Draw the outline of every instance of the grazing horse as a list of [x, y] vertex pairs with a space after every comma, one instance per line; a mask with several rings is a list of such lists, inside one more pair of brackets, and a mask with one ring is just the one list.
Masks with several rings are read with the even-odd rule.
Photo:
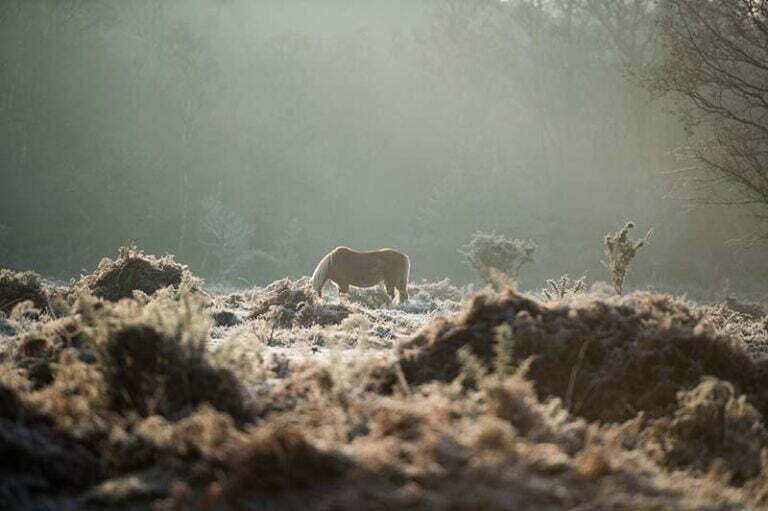
[[389, 248], [367, 251], [359, 251], [344, 247], [337, 247], [322, 258], [316, 267], [311, 278], [314, 290], [321, 296], [323, 287], [327, 280], [333, 281], [338, 287], [340, 293], [348, 293], [350, 284], [357, 287], [373, 287], [384, 281], [389, 298], [393, 300], [397, 288], [400, 304], [408, 300], [407, 286], [409, 277], [410, 265], [408, 256], [401, 252]]

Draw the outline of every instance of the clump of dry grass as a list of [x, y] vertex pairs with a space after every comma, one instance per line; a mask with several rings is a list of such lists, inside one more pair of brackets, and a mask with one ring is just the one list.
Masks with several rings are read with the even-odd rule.
[[5, 337], [10, 337], [16, 335], [18, 330], [18, 326], [15, 321], [8, 318], [4, 312], [0, 311], [0, 338]]
[[265, 295], [261, 296], [249, 314], [247, 320], [264, 319], [281, 328], [301, 327], [305, 328], [314, 325], [326, 326], [340, 324], [352, 311], [349, 307], [341, 303], [327, 303], [320, 301], [309, 285], [295, 286], [288, 278], [270, 285]]
[[349, 301], [370, 309], [376, 309], [390, 306], [392, 301], [384, 288], [380, 285], [372, 287], [366, 288], [350, 287], [347, 297]]
[[218, 310], [211, 313], [211, 318], [213, 322], [216, 326], [229, 327], [236, 326], [242, 323], [242, 321], [234, 312], [226, 310]]
[[85, 297], [81, 298], [80, 312], [96, 352], [97, 365], [105, 380], [110, 407], [117, 411], [133, 410], [141, 415], [158, 414], [172, 418], [186, 415], [203, 403], [207, 403], [241, 420], [246, 414], [239, 384], [229, 370], [211, 366], [206, 357], [206, 346], [209, 326], [202, 302], [190, 294], [179, 302], [169, 299], [156, 300], [145, 305], [135, 301], [124, 301], [114, 305], [104, 304]]
[[170, 254], [161, 258], [145, 254], [134, 246], [120, 247], [118, 258], [114, 260], [107, 258], [102, 259], [94, 273], [83, 277], [77, 282], [71, 286], [76, 292], [88, 291], [97, 297], [112, 301], [133, 297], [135, 291], [150, 295], [161, 289], [168, 287], [187, 291], [199, 289], [199, 280], [192, 277], [186, 266], [177, 263]]
[[53, 366], [58, 363], [60, 354], [67, 348], [83, 348], [84, 339], [81, 322], [75, 317], [69, 316], [38, 325], [28, 332], [22, 334], [13, 344], [9, 351], [9, 355], [19, 368], [23, 368], [36, 389], [52, 383], [53, 378]]
[[732, 384], [712, 377], [706, 377], [693, 390], [678, 392], [678, 406], [673, 414], [649, 421], [640, 416], [624, 426], [626, 431], [631, 432], [633, 444], [643, 446], [660, 463], [674, 469], [692, 469], [704, 473], [716, 469], [729, 481], [740, 485], [760, 474], [762, 469], [761, 454], [768, 446], [768, 432], [765, 427], [762, 415], [747, 401], [745, 396], [737, 394]]
[[586, 297], [564, 302], [540, 303], [510, 290], [497, 294], [481, 294], [472, 299], [464, 313], [455, 320], [439, 319], [401, 347], [400, 364], [409, 383], [418, 384], [436, 380], [449, 381], [459, 375], [458, 351], [466, 345], [478, 359], [489, 365], [494, 353], [492, 341], [496, 327], [509, 324], [514, 342], [514, 359], [519, 361], [534, 356], [530, 374], [541, 396], [558, 396], [567, 402], [572, 411], [589, 419], [610, 422], [628, 420], [642, 410], [652, 417], [669, 413], [675, 409], [677, 391], [695, 388], [702, 376], [711, 375], [732, 382], [762, 412], [768, 411], [768, 376], [746, 353], [741, 345], [715, 332], [705, 318], [673, 298], [663, 295], [634, 294], [622, 299], [605, 300]]
[[31, 301], [35, 308], [42, 310], [46, 308], [48, 304], [48, 300], [44, 286], [39, 275], [32, 272], [16, 272], [6, 269], [0, 269], [0, 311], [8, 314], [18, 305], [26, 301]]
[[430, 282], [424, 281], [416, 283], [410, 283], [408, 291], [410, 296], [417, 300], [421, 299], [425, 301], [429, 300], [440, 301], [445, 301], [460, 302], [466, 298], [466, 294], [464, 290], [453, 285], [448, 278], [435, 282]]
[[742, 314], [752, 319], [759, 319], [766, 316], [766, 310], [761, 304], [742, 301], [734, 297], [728, 296], [725, 299], [725, 306], [729, 309], [737, 313]]

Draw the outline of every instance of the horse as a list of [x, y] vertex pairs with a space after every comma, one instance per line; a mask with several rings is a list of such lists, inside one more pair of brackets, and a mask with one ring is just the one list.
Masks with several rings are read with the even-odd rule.
[[383, 281], [391, 301], [395, 298], [395, 289], [398, 293], [399, 304], [408, 301], [407, 285], [409, 280], [410, 266], [409, 256], [399, 251], [388, 248], [366, 251], [359, 251], [341, 246], [334, 249], [323, 257], [317, 265], [311, 278], [312, 286], [317, 294], [322, 298], [322, 288], [329, 279], [337, 285], [340, 293], [348, 293], [350, 284], [357, 287], [374, 287]]

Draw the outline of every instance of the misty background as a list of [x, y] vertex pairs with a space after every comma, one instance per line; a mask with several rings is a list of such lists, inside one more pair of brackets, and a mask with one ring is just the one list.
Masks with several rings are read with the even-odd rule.
[[411, 255], [413, 277], [467, 282], [475, 278], [457, 250], [479, 229], [536, 242], [535, 263], [522, 269], [521, 286], [536, 289], [563, 273], [606, 281], [608, 272], [601, 266], [603, 235], [633, 219], [637, 237], [653, 226], [655, 235], [634, 263], [628, 287], [695, 288], [718, 297], [726, 289], [752, 289], [768, 271], [764, 250], [738, 243], [757, 228], [748, 213], [732, 207], [701, 207], [689, 202], [678, 172], [691, 164], [680, 156], [687, 137], [665, 100], [652, 98], [637, 75], [657, 54], [653, 10], [621, 10], [632, 2], [444, 0], [292, 0], [72, 0], [3, 0], [0, 4], [0, 266], [61, 278], [75, 277], [130, 241], [152, 254], [173, 253], [196, 274], [216, 283], [263, 284], [284, 276], [310, 274], [319, 258], [338, 244], [361, 249], [393, 246]]

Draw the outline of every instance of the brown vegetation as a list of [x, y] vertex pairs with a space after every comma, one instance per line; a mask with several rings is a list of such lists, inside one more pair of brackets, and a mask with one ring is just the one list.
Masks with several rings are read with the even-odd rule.
[[292, 282], [287, 278], [270, 286], [266, 295], [259, 300], [249, 314], [248, 319], [265, 319], [271, 323], [284, 328], [294, 326], [305, 327], [316, 324], [323, 326], [338, 324], [350, 314], [350, 309], [341, 303], [321, 303], [314, 291], [308, 286], [295, 288]]
[[195, 288], [197, 284], [185, 266], [178, 264], [170, 255], [160, 258], [150, 255], [146, 255], [134, 246], [127, 246], [120, 249], [119, 257], [115, 260], [107, 258], [102, 259], [94, 273], [83, 277], [72, 286], [80, 290], [87, 290], [97, 297], [112, 301], [132, 297], [135, 290], [150, 295], [163, 288], [170, 286], [177, 289], [185, 283], [187, 287]]
[[39, 275], [32, 272], [15, 272], [5, 269], [0, 269], [0, 311], [8, 313], [16, 306], [26, 301], [31, 301], [36, 308], [41, 309], [45, 308], [47, 304], [47, 300], [44, 288]]
[[768, 412], [768, 375], [765, 362], [755, 364], [742, 345], [716, 332], [702, 312], [691, 310], [683, 303], [665, 295], [634, 294], [621, 299], [600, 299], [586, 297], [543, 304], [507, 289], [504, 293], [477, 295], [471, 300], [464, 313], [455, 320], [441, 319], [401, 346], [400, 364], [408, 382], [418, 384], [438, 380], [449, 381], [459, 375], [460, 363], [457, 354], [462, 347], [469, 346], [473, 354], [489, 366], [496, 353], [493, 342], [497, 328], [503, 324], [511, 327], [513, 359], [518, 362], [534, 356], [530, 372], [540, 396], [557, 396], [567, 402], [571, 410], [591, 420], [610, 422], [628, 420], [641, 411], [652, 417], [669, 413], [675, 409], [677, 391], [695, 388], [703, 376], [712, 375], [731, 382], [752, 401], [762, 413]]
[[[61, 319], [19, 324], [23, 331], [0, 344], [0, 508], [125, 509], [240, 509], [260, 506], [270, 509], [555, 509], [590, 508], [673, 509], [755, 508], [766, 503], [766, 438], [762, 367], [745, 353], [738, 330], [727, 330], [724, 309], [690, 306], [666, 296], [634, 294], [620, 299], [580, 295], [543, 304], [512, 291], [474, 296], [460, 317], [435, 320], [398, 350], [389, 336], [377, 337], [376, 331], [410, 328], [413, 313], [358, 303], [322, 302], [301, 282], [283, 281], [246, 294], [212, 298], [216, 308], [239, 318], [252, 306], [253, 318], [217, 326], [224, 334], [212, 341], [210, 303], [185, 290], [141, 295], [115, 302], [80, 293]], [[446, 283], [420, 284], [413, 297], [436, 303], [450, 302], [459, 292]], [[276, 309], [291, 313], [290, 321], [276, 321]], [[339, 310], [352, 321], [327, 320]], [[266, 343], [273, 334], [283, 340], [273, 349]]]

